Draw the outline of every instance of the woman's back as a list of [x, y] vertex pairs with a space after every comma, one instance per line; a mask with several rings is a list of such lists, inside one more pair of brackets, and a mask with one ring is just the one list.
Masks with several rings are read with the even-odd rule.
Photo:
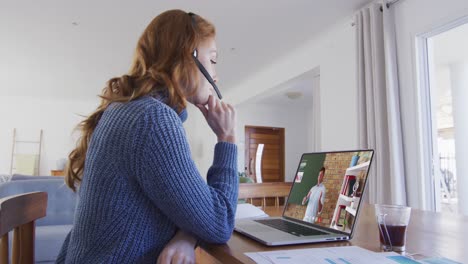
[[[205, 234], [199, 236], [210, 242], [223, 242], [223, 236], [232, 232], [233, 218], [235, 211], [236, 197], [225, 197], [204, 183], [190, 157], [190, 153], [182, 125], [186, 117], [185, 110], [178, 117], [175, 111], [156, 99], [147, 96], [127, 103], [113, 103], [104, 112], [92, 136], [86, 156], [84, 175], [79, 191], [80, 198], [75, 217], [75, 225], [62, 250], [62, 255], [66, 254], [66, 262], [149, 262], [153, 263], [166, 244], [174, 235], [178, 226], [205, 230]], [[227, 152], [229, 159], [216, 168], [210, 169], [212, 174], [216, 174], [217, 180], [232, 182], [231, 174], [235, 175], [235, 152], [233, 144], [221, 143], [221, 151]], [[233, 189], [226, 193], [236, 193]], [[172, 210], [177, 207], [185, 209]]]
[[[194, 249], [198, 239], [210, 243], [226, 243], [233, 231], [238, 189], [236, 136], [235, 127], [236, 114], [233, 106], [221, 101], [221, 94], [215, 84], [218, 79], [215, 67], [218, 58], [214, 25], [198, 15], [180, 10], [168, 10], [155, 17], [148, 25], [137, 42], [132, 64], [127, 74], [111, 78], [102, 91], [100, 106], [80, 123], [81, 136], [75, 149], [70, 152], [65, 182], [75, 192], [79, 185], [79, 201], [74, 220], [74, 226], [64, 243], [57, 262], [80, 263], [147, 263], [195, 262]], [[201, 177], [192, 159], [182, 122], [186, 119], [186, 108], [188, 102], [200, 110], [218, 141], [214, 148], [213, 164], [208, 171], [206, 183]], [[156, 99], [154, 95], [164, 95], [164, 100]], [[214, 97], [215, 91], [219, 98]]]

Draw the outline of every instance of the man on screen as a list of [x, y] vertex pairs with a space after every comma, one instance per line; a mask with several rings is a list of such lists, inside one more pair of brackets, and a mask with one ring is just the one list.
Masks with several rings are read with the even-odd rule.
[[323, 178], [325, 173], [325, 169], [326, 168], [322, 167], [319, 172], [317, 180], [317, 184], [311, 188], [307, 195], [302, 199], [302, 205], [304, 205], [308, 202], [307, 208], [303, 220], [312, 223], [317, 222], [317, 221], [322, 212], [323, 207], [325, 199], [326, 189], [322, 182], [323, 182]]

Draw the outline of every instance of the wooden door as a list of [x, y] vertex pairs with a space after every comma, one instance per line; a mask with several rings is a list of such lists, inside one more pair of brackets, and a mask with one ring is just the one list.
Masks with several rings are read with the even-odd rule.
[[262, 157], [261, 170], [263, 182], [284, 182], [284, 169], [285, 165], [284, 158], [284, 148], [285, 144], [284, 140], [285, 130], [284, 128], [267, 127], [249, 126], [245, 126], [245, 166], [247, 174], [255, 181], [256, 177], [255, 172], [255, 164], [257, 161], [255, 160], [258, 144], [264, 144], [264, 148]]

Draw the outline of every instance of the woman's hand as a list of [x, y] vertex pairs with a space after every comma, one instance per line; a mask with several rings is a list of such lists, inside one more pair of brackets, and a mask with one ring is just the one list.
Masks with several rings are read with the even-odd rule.
[[212, 95], [210, 95], [208, 100], [207, 107], [203, 105], [197, 105], [197, 106], [203, 114], [208, 124], [216, 135], [218, 139], [218, 142], [224, 141], [226, 142], [235, 143], [236, 138], [235, 137], [236, 113], [234, 107], [229, 104], [223, 102], [216, 98]]
[[195, 264], [195, 251], [196, 239], [192, 236], [188, 234], [183, 231], [179, 230], [176, 234], [170, 241], [163, 250], [159, 256], [157, 262], [159, 264]]

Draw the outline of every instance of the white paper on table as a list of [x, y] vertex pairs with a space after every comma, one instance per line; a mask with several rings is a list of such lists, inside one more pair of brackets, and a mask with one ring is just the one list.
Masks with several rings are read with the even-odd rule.
[[235, 218], [236, 219], [256, 218], [268, 217], [268, 216], [264, 211], [257, 207], [251, 204], [247, 203], [243, 204], [238, 204], [237, 207]]
[[372, 264], [376, 263], [383, 264], [394, 264], [398, 263], [386, 257], [389, 255], [383, 255], [355, 246], [348, 246], [344, 247], [313, 248], [307, 249], [285, 250], [262, 252], [256, 252], [244, 253], [246, 255], [257, 263], [264, 264], [294, 264], [299, 263], [330, 264], [336, 263], [337, 264], [365, 264], [367, 263]]
[[260, 264], [272, 264], [272, 263], [269, 259], [264, 257], [261, 253], [251, 252], [249, 253], [245, 253], [245, 255], [252, 259], [255, 263]]

